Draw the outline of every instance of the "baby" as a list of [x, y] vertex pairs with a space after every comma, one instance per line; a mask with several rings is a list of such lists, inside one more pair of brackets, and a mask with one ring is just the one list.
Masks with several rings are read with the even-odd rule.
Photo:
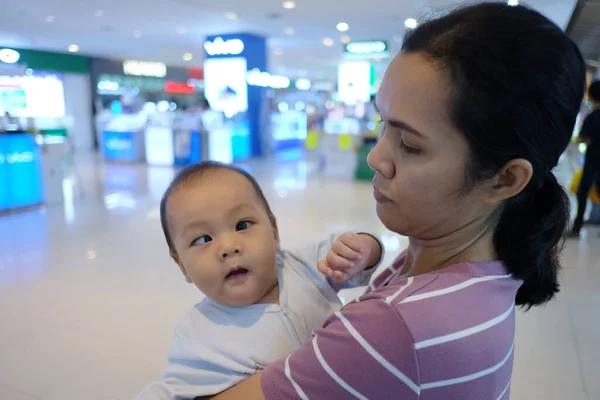
[[138, 396], [138, 400], [163, 399], [190, 399], [217, 394], [240, 382], [270, 363], [287, 356], [311, 338], [312, 331], [322, 326], [326, 319], [342, 307], [336, 292], [341, 289], [366, 284], [382, 258], [382, 245], [373, 235], [358, 233], [347, 233], [335, 236], [296, 253], [281, 250], [276, 220], [257, 182], [245, 171], [221, 163], [205, 162], [184, 168], [169, 186], [161, 202], [161, 222], [172, 259], [177, 263], [188, 282], [195, 284], [207, 297], [183, 316], [174, 333], [174, 343], [168, 353], [169, 364], [164, 373], [163, 380], [150, 385]]

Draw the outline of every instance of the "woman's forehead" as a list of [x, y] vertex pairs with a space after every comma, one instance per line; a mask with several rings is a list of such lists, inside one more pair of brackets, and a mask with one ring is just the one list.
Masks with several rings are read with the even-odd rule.
[[387, 118], [400, 117], [408, 113], [422, 112], [425, 116], [429, 116], [433, 113], [439, 113], [447, 117], [448, 103], [450, 91], [450, 87], [447, 74], [435, 64], [419, 53], [399, 53], [394, 59], [386, 71], [376, 99], [377, 105], [382, 115]]
[[[417, 53], [401, 53], [393, 60], [385, 74], [376, 99], [376, 103], [382, 117], [392, 126], [408, 126], [417, 131], [424, 137], [448, 148], [462, 149], [464, 144], [464, 137], [453, 124], [450, 114], [451, 108], [451, 83], [448, 75], [444, 70], [424, 56]], [[392, 122], [400, 122], [398, 125]], [[400, 129], [410, 132], [410, 130]]]

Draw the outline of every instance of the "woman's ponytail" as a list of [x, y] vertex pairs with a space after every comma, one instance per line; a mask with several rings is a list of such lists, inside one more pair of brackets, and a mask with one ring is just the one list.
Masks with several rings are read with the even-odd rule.
[[547, 302], [559, 291], [558, 272], [560, 267], [559, 259], [570, 217], [570, 204], [568, 196], [564, 189], [558, 182], [553, 173], [548, 171], [540, 188], [530, 187], [514, 198], [507, 201], [503, 208], [502, 213], [494, 234], [494, 244], [500, 259], [504, 261], [508, 269], [516, 277], [524, 281], [516, 296], [516, 304], [529, 308]]

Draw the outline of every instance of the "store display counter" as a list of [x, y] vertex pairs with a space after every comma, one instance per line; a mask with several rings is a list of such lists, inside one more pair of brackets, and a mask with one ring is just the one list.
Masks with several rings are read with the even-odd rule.
[[102, 141], [101, 145], [103, 157], [107, 161], [112, 161], [129, 163], [142, 162], [144, 158], [145, 147], [144, 142], [144, 132], [140, 131], [115, 131], [107, 130], [102, 132]]
[[307, 114], [303, 112], [291, 111], [283, 113], [276, 113], [272, 114], [272, 121], [274, 145], [275, 152], [287, 151], [302, 148], [307, 138]]
[[193, 130], [181, 128], [174, 129], [169, 127], [155, 126], [151, 126], [146, 129], [145, 134], [145, 158], [148, 165], [161, 166], [184, 166], [201, 160], [201, 145], [200, 134], [197, 130]]
[[42, 153], [34, 135], [26, 133], [13, 133], [9, 134], [0, 134], [0, 213], [16, 209], [34, 206], [45, 202], [42, 161]]

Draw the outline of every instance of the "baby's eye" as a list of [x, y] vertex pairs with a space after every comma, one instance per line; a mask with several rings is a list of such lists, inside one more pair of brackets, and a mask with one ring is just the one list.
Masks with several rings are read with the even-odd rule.
[[206, 235], [202, 236], [201, 236], [194, 240], [193, 245], [200, 245], [208, 243], [212, 241], [212, 239], [210, 236]]
[[253, 224], [252, 222], [248, 221], [240, 221], [236, 226], [236, 230], [239, 231], [245, 230], [250, 228]]

